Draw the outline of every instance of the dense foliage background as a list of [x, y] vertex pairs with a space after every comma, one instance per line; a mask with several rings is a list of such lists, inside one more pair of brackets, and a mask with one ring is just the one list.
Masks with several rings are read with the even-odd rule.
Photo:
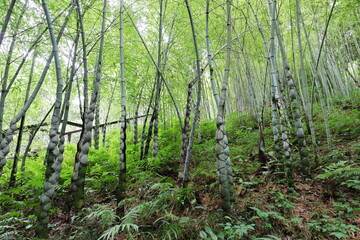
[[0, 239], [297, 239], [359, 239], [360, 225], [360, 165], [360, 68], [360, 2], [356, 0], [211, 0], [174, 1], [164, 0], [78, 0], [72, 1], [4, 0], [0, 3], [1, 18], [0, 53], [1, 96], [0, 106]]

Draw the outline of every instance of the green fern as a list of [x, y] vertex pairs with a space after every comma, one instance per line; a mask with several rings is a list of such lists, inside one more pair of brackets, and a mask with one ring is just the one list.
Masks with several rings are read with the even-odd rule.
[[189, 218], [185, 219], [188, 221], [184, 221], [184, 218], [182, 218], [171, 213], [165, 210], [163, 216], [157, 219], [154, 223], [154, 224], [159, 223], [161, 224], [159, 230], [162, 234], [162, 239], [170, 239], [168, 240], [175, 239], [179, 239], [179, 238], [182, 234], [183, 230], [182, 223], [189, 222]]
[[18, 235], [16, 230], [9, 230], [12, 229], [11, 226], [4, 226], [0, 228], [0, 239], [5, 240], [9, 240], [18, 239], [16, 238]]
[[[148, 209], [150, 205], [149, 201], [144, 203], [140, 204], [130, 209], [121, 220], [121, 223], [114, 226], [108, 229], [100, 236], [99, 240], [106, 239], [106, 240], [113, 239], [113, 237], [121, 231], [126, 232], [131, 235], [132, 234], [137, 233], [139, 230], [139, 226], [136, 222], [143, 217], [143, 213]], [[127, 199], [121, 202], [119, 205], [124, 205], [129, 202], [133, 202], [136, 198], [130, 198], [132, 199]], [[115, 214], [114, 211], [113, 214]]]
[[271, 235], [267, 235], [267, 236], [259, 238], [254, 239], [256, 240], [281, 240], [281, 238]]
[[163, 221], [161, 228], [159, 230], [162, 234], [163, 232], [161, 239], [166, 239], [170, 240], [175, 239], [173, 240], [179, 239], [182, 234], [183, 230], [181, 226], [176, 222], [174, 223], [167, 221]]
[[225, 240], [236, 239], [242, 239], [250, 233], [248, 232], [255, 230], [254, 226], [256, 225], [254, 224], [248, 224], [244, 222], [242, 218], [237, 219], [233, 219], [229, 216], [225, 216], [224, 218], [228, 222], [218, 224], [216, 234], [209, 226], [205, 226], [204, 229], [206, 231], [200, 231], [200, 236], [202, 239], [211, 240], [218, 240], [218, 239], [222, 240], [227, 239]]
[[141, 219], [142, 214], [147, 210], [149, 209], [150, 204], [149, 202], [145, 202], [145, 203], [138, 205], [130, 209], [125, 215], [122, 219], [122, 223], [120, 224], [127, 225], [135, 224], [138, 219]]
[[95, 204], [93, 207], [88, 209], [90, 211], [90, 215], [89, 213], [84, 220], [87, 218], [88, 219], [93, 219], [98, 220], [99, 224], [102, 227], [100, 228], [104, 228], [108, 226], [117, 221], [118, 217], [113, 210], [113, 209], [106, 205]]
[[161, 190], [159, 191], [163, 192], [170, 189], [172, 185], [171, 183], [166, 182], [164, 183], [157, 183], [153, 184], [150, 188], [150, 190]]
[[131, 228], [134, 229], [135, 232], [137, 232], [139, 228], [136, 224], [119, 224], [121, 225], [116, 225], [110, 228], [103, 233], [98, 240], [105, 240], [114, 239], [115, 235], [119, 233], [120, 229], [122, 231], [126, 230], [127, 232], [131, 232]]
[[[6, 214], [5, 214], [1, 217], [5, 218], [2, 221], [0, 217], [0, 239], [3, 240], [23, 239], [23, 238], [17, 229], [20, 228], [30, 229], [32, 226], [31, 220], [29, 218], [25, 217], [15, 216], [19, 214], [13, 214], [17, 212], [10, 212]], [[8, 216], [13, 216], [11, 217]]]
[[325, 167], [325, 173], [318, 175], [317, 178], [319, 179], [335, 181], [340, 183], [340, 185], [344, 185], [348, 187], [360, 190], [360, 167], [356, 164], [349, 164], [348, 161], [339, 161], [339, 162], [328, 165], [330, 166]]
[[[178, 189], [172, 187], [172, 184], [166, 182], [164, 183], [156, 183], [148, 187], [149, 190], [152, 196], [156, 195], [156, 198], [146, 202], [140, 202], [139, 199], [133, 198], [127, 199], [121, 202], [118, 206], [123, 206], [132, 203], [137, 205], [130, 208], [127, 212], [121, 219], [121, 223], [111, 227], [104, 232], [100, 237], [101, 240], [106, 239], [106, 240], [114, 238], [119, 232], [124, 232], [133, 237], [140, 234], [142, 236], [150, 233], [145, 231], [141, 232], [140, 230], [145, 229], [149, 226], [157, 228], [156, 235], [161, 239], [180, 239], [183, 235], [184, 227], [191, 224], [191, 219], [178, 216], [168, 210], [171, 206], [175, 206], [179, 193]], [[98, 218], [102, 215], [107, 213], [107, 211], [114, 211], [106, 208], [90, 214], [91, 217]], [[185, 194], [183, 191], [181, 195]]]

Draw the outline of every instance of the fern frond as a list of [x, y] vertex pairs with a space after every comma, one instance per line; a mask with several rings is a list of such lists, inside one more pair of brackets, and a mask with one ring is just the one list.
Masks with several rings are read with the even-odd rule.
[[121, 225], [116, 225], [112, 227], [107, 230], [102, 234], [98, 240], [106, 240], [113, 239], [115, 236], [119, 231], [121, 227]]
[[122, 231], [126, 230], [129, 234], [131, 231], [131, 230], [135, 230], [133, 231], [138, 232], [139, 230], [139, 226], [136, 224], [131, 223], [125, 224], [121, 223], [123, 224], [120, 224], [121, 229]]
[[157, 219], [154, 223], [156, 223], [162, 220], [170, 220], [172, 222], [178, 222], [180, 219], [181, 218], [165, 210], [165, 214], [161, 217]]
[[149, 203], [146, 202], [146, 203], [141, 204], [134, 207], [128, 211], [122, 219], [122, 225], [129, 224], [135, 224], [136, 220], [139, 219], [139, 215], [143, 213], [145, 210], [149, 208]]
[[105, 205], [95, 204], [94, 207], [94, 209], [90, 209], [92, 212], [89, 214], [87, 216], [88, 219], [97, 219], [101, 218], [105, 215], [109, 215], [109, 216], [113, 215], [113, 211], [109, 206]]
[[166, 224], [164, 224], [162, 228], [163, 232], [165, 232], [165, 239], [171, 240], [174, 239], [179, 239], [180, 236], [182, 232], [182, 229], [180, 225], [175, 223], [170, 223], [166, 222]]
[[335, 179], [339, 179], [349, 177], [356, 175], [360, 175], [360, 167], [359, 167], [355, 164], [344, 165], [347, 164], [347, 161], [340, 161], [340, 162], [332, 164], [326, 167], [325, 173], [321, 174], [320, 174], [316, 177], [319, 179], [328, 179], [330, 178]]
[[360, 167], [356, 164], [350, 164], [346, 161], [339, 161], [341, 162], [334, 163], [326, 167], [325, 172], [325, 173], [318, 175], [317, 178], [325, 180], [328, 179], [333, 181], [337, 181], [340, 185], [344, 185], [350, 188], [353, 188], [359, 190], [360, 188], [360, 179], [359, 181], [360, 175]]
[[7, 240], [17, 239], [16, 238], [17, 234], [18, 235], [16, 230], [7, 230], [7, 231], [1, 234], [0, 235], [0, 239]]
[[360, 176], [360, 167], [357, 167], [351, 166], [350, 169], [349, 169], [345, 172], [344, 173], [345, 177], [358, 176]]
[[104, 228], [111, 225], [119, 219], [114, 210], [109, 206], [105, 205], [95, 204], [93, 208], [87, 209], [90, 211], [91, 211], [86, 217], [81, 220], [82, 221], [87, 220], [85, 219], [96, 220], [101, 227]]
[[124, 204], [132, 203], [138, 200], [138, 199], [133, 197], [131, 198], [126, 198], [121, 201], [118, 205], [120, 207], [126, 205]]
[[150, 187], [150, 190], [161, 190], [163, 191], [168, 189], [173, 186], [171, 185], [173, 184], [166, 182], [162, 183], [156, 183]]
[[[102, 234], [98, 240], [101, 240], [106, 239], [104, 240], [114, 239], [115, 235], [119, 233], [120, 229], [122, 231], [127, 231], [125, 232], [131, 233], [132, 231], [137, 232], [139, 231], [139, 227], [137, 224], [133, 223], [127, 223], [123, 221], [122, 223], [114, 226], [108, 229]], [[128, 221], [133, 220], [133, 219], [129, 217], [129, 218], [125, 219]], [[133, 214], [132, 217], [134, 216]]]

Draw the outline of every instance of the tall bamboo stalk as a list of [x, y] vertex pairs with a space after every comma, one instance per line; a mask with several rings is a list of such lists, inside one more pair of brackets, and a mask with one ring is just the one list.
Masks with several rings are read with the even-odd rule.
[[[25, 116], [24, 115], [21, 119], [20, 124], [18, 137], [15, 152], [13, 164], [11, 174], [10, 176], [9, 187], [13, 187], [15, 184], [16, 180], [16, 176], [18, 165], [20, 151], [22, 139], [23, 129], [25, 120]], [[26, 1], [23, 7], [19, 18], [15, 28], [15, 31], [11, 45], [9, 53], [7, 60], [5, 74], [3, 75], [7, 76], [7, 72], [9, 69], [11, 58], [12, 52], [13, 47], [14, 47], [17, 36], [17, 32], [24, 14], [25, 10], [27, 9], [27, 5], [28, 1]], [[29, 95], [31, 83], [31, 79], [30, 79], [26, 90], [25, 101], [27, 100]], [[4, 106], [3, 106], [5, 98], [3, 99], [1, 97], [1, 108], [2, 110]], [[0, 128], [0, 133], [2, 132], [2, 125]], [[1, 123], [2, 121], [3, 116], [0, 116], [1, 118]], [[1, 139], [2, 134], [0, 134], [0, 139]], [[7, 77], [3, 80], [4, 81]]]
[[313, 153], [315, 157], [315, 161], [317, 161], [317, 143], [316, 136], [313, 119], [312, 113], [310, 110], [310, 99], [308, 89], [307, 79], [305, 71], [304, 54], [303, 45], [302, 47], [301, 29], [300, 22], [301, 16], [301, 12], [299, 2], [299, 0], [296, 0], [296, 13], [297, 11], [296, 18], [297, 31], [298, 43], [299, 51], [300, 63], [300, 67], [301, 85], [303, 90], [304, 102], [305, 109], [307, 116], [309, 128], [311, 135], [313, 151]]
[[306, 148], [305, 136], [302, 122], [298, 105], [297, 94], [295, 86], [290, 68], [285, 51], [285, 47], [283, 43], [282, 38], [278, 24], [275, 21], [276, 27], [277, 37], [281, 54], [284, 67], [285, 75], [287, 81], [287, 85], [289, 93], [291, 108], [293, 112], [293, 117], [295, 122], [294, 125], [296, 129], [296, 132], [298, 140], [298, 147], [300, 155], [301, 163], [302, 169], [303, 167], [303, 172], [308, 174], [310, 165], [309, 166], [308, 152]]
[[36, 227], [36, 232], [39, 237], [46, 238], [48, 233], [49, 212], [51, 208], [51, 200], [55, 195], [55, 188], [58, 183], [62, 166], [60, 159], [62, 154], [59, 148], [59, 137], [58, 130], [60, 122], [60, 112], [62, 100], [62, 95], [63, 83], [60, 60], [57, 41], [56, 40], [49, 11], [45, 0], [42, 0], [42, 4], [46, 18], [53, 50], [54, 59], [56, 68], [57, 85], [56, 90], [56, 99], [53, 114], [51, 120], [50, 133], [49, 131], [50, 141], [48, 147], [45, 161], [46, 165], [45, 179], [44, 182], [43, 192], [40, 198], [40, 212], [38, 216], [38, 223]]
[[[262, 27], [259, 21], [256, 13], [254, 10], [250, 1], [247, 1], [252, 11], [257, 24], [258, 29], [261, 36], [268, 59], [270, 67], [271, 97], [271, 107], [272, 111], [271, 111], [273, 131], [274, 146], [276, 158], [281, 162], [283, 158], [280, 137], [280, 125], [278, 120], [279, 116], [278, 108], [277, 103], [280, 99], [278, 92], [278, 87], [275, 70], [275, 62], [274, 58], [275, 50], [274, 36], [270, 37], [272, 42], [269, 50], [268, 44], [264, 35]], [[273, 36], [276, 29], [271, 29]]]
[[[90, 102], [89, 107], [84, 107], [84, 128], [78, 146], [75, 164], [74, 167], [74, 172], [72, 178], [72, 195], [74, 202], [74, 206], [76, 210], [80, 210], [84, 203], [85, 179], [88, 162], [88, 154], [90, 149], [91, 135], [92, 130], [95, 111], [96, 103], [100, 89], [100, 84], [102, 69], [103, 50], [104, 42], [107, 2], [108, 0], [104, 0], [103, 6], [101, 32], [100, 43], [97, 62], [96, 70], [96, 74], [94, 82], [94, 86]], [[80, 22], [80, 31], [82, 31], [83, 41], [83, 48], [86, 43], [84, 41], [84, 34], [82, 25]], [[87, 94], [87, 85], [84, 89], [84, 95]], [[87, 74], [85, 80], [85, 74], [84, 76], [84, 82], [87, 81]], [[87, 72], [87, 69], [84, 69], [84, 72]], [[79, 6], [78, 2], [76, 6]]]
[[196, 61], [197, 86], [197, 96], [195, 108], [194, 117], [190, 133], [188, 145], [187, 145], [185, 161], [183, 175], [182, 184], [183, 188], [186, 188], [188, 184], [188, 180], [190, 163], [192, 148], [194, 140], [195, 129], [196, 127], [196, 122], [198, 118], [199, 110], [201, 99], [201, 77], [200, 60], [197, 41], [195, 29], [195, 25], [193, 19], [191, 9], [188, 0], [184, 0], [186, 5], [187, 10], [192, 31], [193, 41], [195, 53]]
[[304, 33], [306, 42], [307, 45], [309, 50], [311, 63], [311, 67], [313, 72], [313, 77], [311, 89], [311, 97], [309, 97], [308, 110], [311, 113], [308, 115], [312, 116], [313, 112], [312, 108], [314, 100], [315, 94], [315, 86], [316, 86], [318, 94], [324, 120], [325, 127], [328, 144], [330, 147], [331, 143], [331, 138], [330, 129], [328, 121], [328, 115], [327, 111], [328, 111], [323, 94], [324, 89], [321, 84], [319, 80], [322, 76], [318, 70], [320, 62], [320, 58], [318, 58], [319, 62], [317, 63], [315, 59], [314, 53], [309, 37], [300, 9], [299, 5], [299, 18], [300, 18]]
[[6, 30], [12, 14], [13, 13], [13, 9], [16, 2], [16, 0], [11, 0], [10, 4], [9, 5], [8, 10], [3, 23], [2, 26], [0, 34], [0, 47], [1, 45], [5, 35]]
[[[51, 63], [54, 56], [54, 52], [52, 52], [48, 58], [46, 62], [45, 66], [40, 77], [29, 98], [24, 105], [16, 115], [10, 122], [10, 125], [6, 132], [5, 136], [0, 143], [0, 177], [3, 173], [2, 170], [6, 163], [6, 157], [10, 150], [10, 143], [12, 142], [14, 133], [17, 128], [16, 125], [26, 113], [33, 101], [37, 95], [44, 81], [48, 71]], [[56, 40], [56, 42], [59, 42], [63, 34], [63, 33], [73, 9], [73, 6], [69, 11], [67, 16], [66, 16], [63, 24]], [[15, 76], [19, 73], [20, 65], [13, 78], [15, 80]], [[31, 49], [35, 46], [37, 41], [29, 48]], [[30, 53], [30, 49], [26, 54], [26, 57]], [[26, 58], [24, 56], [22, 63], [23, 64]], [[11, 82], [8, 86], [8, 88], [11, 87]], [[52, 21], [51, 24], [52, 26]]]
[[[33, 81], [33, 76], [35, 64], [35, 62], [37, 54], [35, 51], [33, 54], [32, 62], [30, 70], [29, 78], [27, 87], [26, 92], [24, 103], [25, 104], [29, 97], [30, 92], [30, 88]], [[21, 139], [17, 141], [21, 142], [22, 137], [23, 127], [25, 123], [25, 115], [21, 118], [19, 134], [19, 139]], [[25, 170], [26, 156], [27, 154], [26, 151], [22, 159], [21, 167], [21, 171], [24, 172]], [[20, 148], [21, 148], [20, 144], [17, 144], [20, 146], [15, 150], [19, 150], [15, 153], [16, 155], [14, 156], [19, 156], [20, 152]], [[30, 139], [31, 134], [30, 132], [29, 137]]]
[[[272, 111], [273, 121], [274, 127], [277, 122], [278, 114], [280, 117], [280, 128], [281, 132], [282, 146], [284, 150], [284, 156], [285, 161], [283, 162], [284, 166], [285, 178], [286, 176], [289, 186], [293, 185], [293, 170], [290, 145], [287, 132], [286, 125], [286, 119], [283, 107], [281, 102], [278, 83], [276, 75], [275, 56], [275, 42], [276, 20], [276, 0], [269, 0], [269, 8], [271, 16], [271, 28], [270, 51], [270, 65], [271, 73], [272, 107]], [[274, 141], [277, 140], [274, 133]]]
[[124, 205], [120, 205], [121, 201], [125, 199], [126, 185], [126, 89], [125, 80], [124, 55], [123, 22], [123, 15], [124, 11], [123, 4], [123, 0], [120, 0], [120, 60], [121, 82], [121, 112], [120, 135], [120, 157], [119, 168], [120, 166], [119, 172], [117, 192], [117, 213], [121, 218], [124, 214]]
[[163, 0], [160, 0], [159, 3], [160, 4], [159, 11], [159, 27], [158, 32], [159, 30], [158, 39], [158, 54], [157, 65], [158, 67], [156, 73], [156, 91], [154, 107], [153, 113], [154, 117], [154, 121], [153, 125], [154, 129], [153, 138], [153, 149], [152, 156], [155, 157], [157, 156], [159, 148], [158, 143], [158, 131], [159, 127], [158, 126], [159, 110], [160, 104], [161, 90], [162, 82], [160, 77], [160, 73], [159, 69], [161, 65], [162, 53], [161, 55], [162, 47], [161, 49], [162, 44], [163, 20]]
[[217, 128], [216, 133], [216, 148], [215, 148], [217, 163], [217, 169], [219, 181], [219, 186], [221, 201], [221, 206], [223, 210], [227, 213], [231, 213], [231, 203], [234, 199], [234, 191], [231, 162], [229, 154], [229, 150], [228, 141], [225, 124], [225, 104], [227, 96], [228, 83], [230, 68], [231, 42], [231, 0], [226, 0], [227, 30], [227, 42], [225, 64], [225, 71], [221, 88], [218, 107], [218, 112], [216, 120], [216, 124]]
[[219, 97], [218, 95], [216, 83], [214, 77], [214, 70], [212, 64], [212, 60], [211, 55], [212, 57], [210, 46], [209, 27], [209, 12], [210, 0], [207, 0], [206, 3], [206, 39], [207, 55], [208, 59], [207, 57], [209, 68], [210, 78], [211, 86], [213, 93], [216, 105], [217, 107], [219, 104]]

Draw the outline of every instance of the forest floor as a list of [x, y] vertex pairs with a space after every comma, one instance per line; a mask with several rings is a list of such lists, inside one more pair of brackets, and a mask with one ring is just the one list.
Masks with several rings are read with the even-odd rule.
[[[219, 209], [220, 203], [217, 181], [215, 155], [215, 123], [210, 120], [202, 121], [200, 131], [193, 147], [193, 158], [191, 164], [190, 183], [188, 188], [180, 188], [177, 179], [180, 156], [181, 137], [177, 126], [162, 126], [159, 139], [160, 147], [159, 157], [138, 161], [139, 146], [130, 144], [132, 140], [130, 135], [128, 149], [128, 185], [127, 198], [124, 202], [126, 215], [120, 220], [115, 214], [116, 202], [113, 195], [116, 189], [118, 158], [118, 132], [110, 132], [106, 145], [98, 150], [91, 149], [86, 191], [86, 202], [83, 210], [75, 215], [68, 202], [68, 191], [76, 145], [69, 144], [65, 149], [61, 184], [51, 212], [49, 239], [211, 239], [256, 239], [261, 240], [294, 239], [360, 239], [360, 103], [340, 102], [333, 106], [333, 113], [328, 117], [332, 136], [332, 147], [327, 146], [325, 127], [319, 109], [314, 110], [318, 144], [318, 157], [316, 161], [309, 143], [311, 177], [302, 175], [295, 140], [293, 142], [294, 186], [289, 187], [273, 156], [270, 119], [265, 119], [265, 134], [269, 159], [268, 166], [262, 168], [257, 158], [258, 130], [257, 123], [253, 117], [235, 114], [228, 117], [227, 124], [231, 156], [233, 164], [236, 195], [232, 214], [226, 215]], [[37, 239], [34, 234], [39, 197], [42, 189], [42, 161], [40, 157], [27, 162], [27, 173], [18, 174], [22, 183], [13, 189], [1, 188], [0, 203], [0, 239]]]

